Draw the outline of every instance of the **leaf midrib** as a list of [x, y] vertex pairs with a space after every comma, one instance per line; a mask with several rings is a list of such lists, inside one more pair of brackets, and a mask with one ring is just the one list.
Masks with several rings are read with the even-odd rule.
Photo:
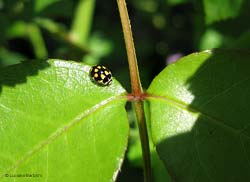
[[[191, 107], [187, 104], [186, 104], [181, 101], [176, 100], [165, 96], [159, 96], [151, 95], [147, 97], [147, 100], [154, 100], [163, 101], [171, 104], [188, 112], [191, 112], [207, 118], [208, 118], [208, 121], [210, 121], [219, 126], [237, 135], [239, 135], [239, 139], [241, 142], [242, 147], [244, 151], [245, 155], [247, 159], [248, 166], [250, 166], [250, 164], [248, 156], [246, 154], [246, 149], [241, 137], [245, 137], [250, 140], [250, 136], [247, 135], [241, 132], [245, 130], [237, 130], [234, 128], [230, 126], [226, 125], [221, 121], [216, 118], [198, 110]], [[198, 157], [198, 158], [201, 168], [203, 168], [209, 179], [211, 179], [210, 175], [202, 163], [201, 159]], [[193, 138], [195, 145], [195, 149], [198, 155], [199, 156], [199, 149], [196, 145], [196, 138], [194, 135]]]
[[126, 97], [122, 96], [114, 96], [105, 100], [82, 112], [74, 118], [69, 122], [63, 126], [59, 128], [54, 132], [50, 135], [44, 140], [40, 142], [36, 145], [29, 151], [18, 160], [2, 174], [0, 174], [0, 179], [4, 177], [4, 174], [8, 173], [13, 170], [18, 168], [21, 164], [30, 158], [35, 154], [41, 150], [59, 137], [63, 135], [65, 133], [70, 129], [79, 123], [83, 120], [95, 113], [101, 109], [108, 106], [110, 104], [115, 101], [122, 100], [126, 100]]
[[245, 130], [241, 130], [243, 129], [238, 130], [228, 125], [225, 125], [224, 122], [215, 117], [203, 112], [196, 108], [194, 108], [187, 104], [181, 101], [176, 100], [172, 98], [165, 96], [158, 96], [150, 94], [152, 95], [148, 96], [147, 95], [147, 100], [157, 100], [166, 102], [171, 104], [188, 112], [196, 113], [197, 114], [204, 117], [209, 119], [210, 121], [219, 126], [227, 130], [236, 134], [240, 134], [240, 135], [245, 137], [249, 139], [250, 139], [250, 136], [249, 136], [244, 133], [241, 132]]

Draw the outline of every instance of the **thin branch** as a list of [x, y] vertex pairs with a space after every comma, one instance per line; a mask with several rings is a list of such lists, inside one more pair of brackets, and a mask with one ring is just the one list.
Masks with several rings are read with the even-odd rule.
[[152, 178], [151, 165], [150, 152], [148, 135], [147, 130], [147, 128], [145, 116], [143, 104], [143, 101], [135, 101], [134, 104], [134, 106], [137, 118], [139, 131], [141, 144], [143, 158], [144, 170], [144, 181], [147, 182], [151, 182]]
[[142, 90], [137, 63], [137, 61], [134, 44], [132, 34], [131, 27], [128, 14], [125, 0], [117, 0], [122, 25], [124, 36], [126, 47], [128, 59], [130, 73], [132, 92], [132, 94], [136, 95], [140, 95], [143, 91]]
[[144, 181], [147, 182], [151, 182], [152, 178], [151, 167], [150, 153], [148, 136], [146, 123], [144, 110], [143, 103], [142, 99], [144, 94], [141, 85], [138, 68], [137, 61], [134, 44], [132, 34], [131, 27], [128, 14], [125, 0], [117, 0], [120, 16], [123, 30], [126, 47], [128, 59], [130, 73], [132, 92], [132, 97], [136, 98], [140, 98], [134, 100], [134, 106], [136, 114], [139, 129], [142, 151], [144, 167]]

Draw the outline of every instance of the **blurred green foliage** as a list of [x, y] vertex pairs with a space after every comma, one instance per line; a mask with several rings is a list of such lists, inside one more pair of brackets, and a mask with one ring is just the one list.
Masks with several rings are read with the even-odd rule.
[[[38, 59], [55, 58], [68, 59], [78, 61], [83, 61], [89, 64], [105, 64], [111, 69], [113, 74], [124, 86], [129, 92], [130, 88], [129, 77], [126, 59], [126, 54], [120, 20], [116, 1], [72, 0], [0, 0], [0, 67], [13, 64], [30, 59]], [[185, 55], [197, 51], [214, 48], [238, 48], [250, 49], [250, 23], [247, 21], [250, 17], [250, 1], [244, 0], [204, 0], [200, 1], [188, 0], [127, 0], [139, 65], [143, 87], [147, 88], [152, 79], [161, 70], [170, 62], [168, 58], [174, 55]], [[131, 140], [127, 158], [123, 167], [123, 171], [136, 168], [139, 169], [138, 180], [142, 178], [139, 145], [137, 132], [134, 122], [131, 122]], [[126, 175], [121, 174], [119, 181], [128, 181], [130, 174], [125, 172]]]

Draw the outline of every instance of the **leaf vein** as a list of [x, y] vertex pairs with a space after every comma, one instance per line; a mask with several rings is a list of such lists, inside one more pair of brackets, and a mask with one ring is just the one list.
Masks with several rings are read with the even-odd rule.
[[214, 96], [204, 103], [200, 105], [200, 107], [204, 107], [205, 106], [211, 102], [218, 97], [223, 95], [227, 93], [234, 88], [250, 80], [250, 75], [249, 77], [245, 78], [247, 79], [241, 80], [235, 83], [226, 89], [214, 95]]
[[247, 163], [250, 169], [250, 161], [248, 156], [247, 153], [244, 143], [242, 140], [242, 136], [241, 138], [242, 135], [240, 135], [240, 141], [244, 151], [245, 157], [246, 155]]
[[46, 146], [47, 146], [55, 140], [60, 136], [67, 132], [70, 129], [81, 121], [89, 116], [93, 113], [97, 112], [100, 108], [104, 107], [111, 103], [113, 101], [121, 99], [125, 99], [127, 97], [121, 96], [113, 96], [95, 105], [91, 108], [81, 113], [69, 122], [69, 123], [58, 129], [48, 137], [35, 146], [22, 157], [17, 161], [2, 174], [0, 174], [0, 179], [3, 178], [4, 178], [5, 174], [11, 172], [9, 171], [15, 170], [23, 163], [33, 156], [35, 154], [41, 150]]
[[201, 167], [204, 171], [209, 179], [212, 179], [208, 172], [202, 163], [201, 158], [200, 160], [200, 155], [198, 146], [197, 145], [195, 133], [197, 129], [196, 128], [193, 132], [192, 136], [194, 144], [195, 147], [194, 147], [197, 153], [198, 159], [199, 162]]
[[246, 135], [247, 134], [242, 133], [242, 130], [239, 130], [232, 127], [228, 125], [226, 125], [221, 121], [217, 118], [213, 116], [210, 116], [210, 115], [203, 112], [197, 109], [190, 107], [190, 105], [188, 105], [180, 101], [169, 98], [165, 96], [161, 96], [149, 95], [147, 97], [148, 100], [152, 99], [161, 100], [165, 102], [170, 103], [177, 107], [187, 111], [190, 112], [195, 113], [199, 115], [207, 118], [212, 122], [218, 126], [222, 127], [223, 128], [236, 134], [243, 134], [241, 135], [249, 139], [250, 139], [250, 136]]

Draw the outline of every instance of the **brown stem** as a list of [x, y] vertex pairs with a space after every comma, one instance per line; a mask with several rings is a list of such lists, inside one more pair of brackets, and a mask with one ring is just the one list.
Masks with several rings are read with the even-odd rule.
[[[137, 64], [137, 60], [135, 50], [132, 34], [131, 27], [128, 14], [125, 0], [117, 0], [123, 30], [126, 47], [128, 59], [130, 74], [131, 81], [132, 93], [131, 95], [135, 98], [140, 98], [144, 95], [140, 80], [138, 68]], [[139, 99], [134, 101], [134, 106], [136, 114], [139, 130], [141, 145], [142, 149], [144, 172], [144, 181], [147, 182], [151, 182], [152, 178], [151, 167], [150, 153], [148, 136], [146, 123], [144, 109], [143, 105], [143, 101]]]
[[117, 0], [122, 25], [124, 36], [126, 47], [128, 59], [130, 73], [132, 92], [132, 94], [137, 95], [139, 95], [143, 92], [142, 89], [139, 74], [137, 63], [137, 61], [134, 44], [132, 34], [131, 27], [128, 14], [125, 0]]
[[138, 123], [138, 125], [140, 137], [142, 151], [144, 171], [144, 181], [147, 182], [151, 182], [152, 178], [151, 165], [150, 152], [148, 136], [147, 129], [146, 121], [145, 116], [143, 105], [143, 101], [135, 101], [134, 104], [134, 106]]

